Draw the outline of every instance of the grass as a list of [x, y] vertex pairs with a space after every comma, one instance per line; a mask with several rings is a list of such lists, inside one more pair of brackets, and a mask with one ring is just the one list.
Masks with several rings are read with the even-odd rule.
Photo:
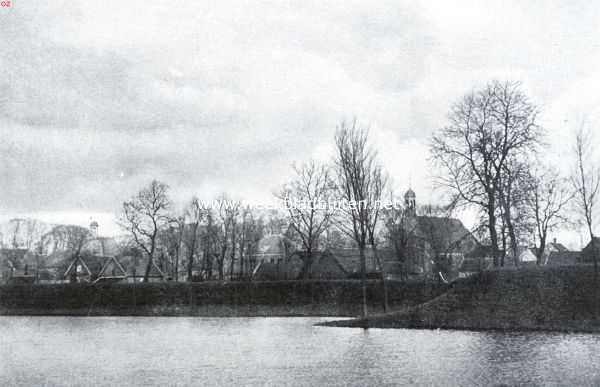
[[[172, 282], [127, 284], [123, 283], [96, 285], [80, 284], [24, 285], [10, 285], [0, 286], [0, 314], [7, 315], [122, 315], [209, 316], [338, 316], [352, 317], [360, 314], [362, 299], [360, 281], [353, 280], [333, 281], [314, 281], [233, 282], [178, 283]], [[447, 285], [429, 282], [411, 282], [407, 283], [388, 281], [389, 302], [393, 309], [397, 310], [421, 303], [440, 295], [447, 290]], [[375, 312], [383, 312], [382, 288], [380, 281], [369, 281], [368, 288], [369, 309]]]
[[531, 267], [514, 270], [492, 270], [470, 278], [454, 282], [448, 291], [419, 305], [411, 306], [396, 312], [371, 316], [366, 320], [361, 319], [331, 322], [323, 325], [350, 327], [457, 329], [480, 330], [532, 330], [600, 332], [600, 320], [597, 313], [600, 282], [596, 279], [591, 266], [573, 266], [571, 267]]

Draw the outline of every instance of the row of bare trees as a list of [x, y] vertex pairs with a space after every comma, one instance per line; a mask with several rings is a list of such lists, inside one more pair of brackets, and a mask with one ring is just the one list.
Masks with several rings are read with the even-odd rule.
[[[381, 201], [386, 183], [385, 175], [378, 161], [376, 152], [369, 144], [367, 130], [358, 126], [356, 119], [349, 125], [343, 122], [338, 128], [334, 139], [336, 152], [330, 164], [320, 164], [312, 160], [294, 168], [294, 175], [276, 195], [285, 203], [285, 219], [275, 216], [266, 221], [250, 208], [223, 197], [215, 202], [221, 205], [216, 209], [202, 205], [198, 199], [193, 198], [182, 214], [174, 215], [173, 204], [169, 198], [167, 185], [156, 180], [122, 205], [121, 225], [128, 230], [135, 245], [147, 258], [145, 280], [147, 280], [155, 259], [166, 260], [172, 269], [173, 279], [178, 280], [179, 268], [183, 261], [187, 266], [187, 280], [191, 280], [198, 267], [204, 279], [212, 279], [215, 273], [218, 279], [241, 277], [248, 274], [254, 267], [251, 257], [255, 254], [258, 242], [272, 225], [277, 233], [287, 229], [304, 251], [302, 275], [309, 279], [314, 254], [336, 230], [353, 241], [359, 250], [365, 314], [366, 316], [366, 266], [365, 249], [370, 245], [375, 251], [377, 227], [380, 217], [380, 207], [374, 204]], [[332, 206], [332, 200], [350, 205]]]
[[232, 200], [223, 195], [213, 203], [219, 203], [218, 209], [194, 197], [180, 213], [176, 213], [172, 202], [168, 195], [169, 187], [165, 184], [155, 180], [128, 201], [124, 202], [120, 224], [129, 231], [134, 246], [146, 256], [146, 270], [143, 281], [147, 281], [156, 259], [160, 268], [176, 281], [180, 280], [180, 274], [185, 272], [185, 280], [189, 281], [247, 277], [254, 267], [253, 259], [255, 255], [258, 242], [264, 234], [266, 227], [262, 217], [257, 217], [249, 207], [242, 207], [240, 202]]

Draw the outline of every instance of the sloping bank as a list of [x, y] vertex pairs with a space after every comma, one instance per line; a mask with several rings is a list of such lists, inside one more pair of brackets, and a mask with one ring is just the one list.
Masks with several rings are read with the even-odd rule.
[[[360, 281], [313, 281], [179, 283], [169, 282], [160, 283], [116, 284], [95, 285], [83, 284], [25, 285], [10, 285], [0, 286], [0, 315], [72, 315], [183, 316], [203, 316], [216, 317], [239, 316], [336, 316], [353, 317], [360, 314], [362, 297]], [[447, 285], [428, 282], [389, 282], [389, 298], [391, 306], [396, 310], [435, 298], [447, 290]], [[380, 282], [370, 281], [368, 291], [370, 310], [382, 312], [382, 292]]]
[[398, 312], [372, 316], [366, 320], [360, 319], [330, 322], [321, 325], [345, 327], [456, 329], [475, 330], [538, 330], [563, 331], [600, 332], [600, 320], [594, 316], [600, 315], [600, 307], [594, 301], [600, 299], [600, 281], [594, 282], [593, 266], [580, 266], [578, 267], [547, 267], [516, 270], [502, 270], [485, 272], [475, 277], [456, 281], [447, 292], [436, 298], [417, 306], [410, 307]]

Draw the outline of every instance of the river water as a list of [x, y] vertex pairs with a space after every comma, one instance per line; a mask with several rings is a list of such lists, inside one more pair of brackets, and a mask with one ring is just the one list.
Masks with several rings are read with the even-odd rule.
[[389, 385], [463, 386], [496, 385], [562, 385], [569, 386], [600, 385], [600, 335], [535, 333], [467, 332], [456, 331], [355, 329], [315, 327], [315, 323], [326, 320], [322, 318], [217, 318], [79, 317], [0, 317], [0, 386], [242, 386], [358, 386]]

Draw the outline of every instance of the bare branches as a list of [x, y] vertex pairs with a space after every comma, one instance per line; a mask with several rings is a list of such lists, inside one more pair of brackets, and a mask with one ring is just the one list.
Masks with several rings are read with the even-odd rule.
[[[536, 122], [538, 112], [520, 89], [520, 83], [511, 82], [502, 83], [494, 81], [482, 89], [466, 96], [452, 107], [449, 116], [449, 125], [441, 130], [432, 139], [430, 147], [432, 159], [444, 172], [437, 180], [438, 184], [452, 190], [455, 204], [464, 203], [478, 207], [487, 213], [488, 221], [488, 229], [494, 252], [494, 263], [498, 266], [498, 240], [496, 228], [497, 217], [496, 212], [500, 200], [504, 200], [503, 205], [510, 201], [510, 192], [505, 189], [512, 186], [512, 180], [506, 176], [510, 169], [510, 160], [517, 160], [536, 150], [543, 132]], [[505, 205], [504, 210], [510, 217], [509, 205]]]
[[358, 127], [355, 119], [350, 127], [344, 122], [337, 128], [335, 139], [336, 150], [335, 165], [337, 176], [337, 192], [340, 198], [349, 205], [342, 207], [343, 212], [342, 217], [345, 221], [338, 222], [339, 228], [354, 239], [358, 246], [360, 253], [362, 286], [363, 294], [363, 317], [367, 317], [366, 294], [366, 261], [364, 249], [369, 242], [374, 248], [374, 232], [378, 219], [380, 202], [386, 182], [381, 168], [376, 159], [376, 152], [368, 145], [368, 131]]
[[334, 185], [330, 175], [330, 169], [324, 165], [319, 165], [312, 160], [300, 166], [293, 165], [295, 176], [289, 183], [285, 185], [277, 196], [286, 204], [290, 225], [299, 237], [306, 253], [302, 255], [304, 266], [302, 271], [305, 278], [310, 277], [310, 270], [312, 265], [313, 251], [318, 248], [319, 240], [329, 225], [334, 211], [329, 205]]
[[157, 238], [160, 228], [170, 222], [169, 211], [171, 207], [171, 202], [167, 195], [168, 187], [166, 184], [153, 180], [148, 187], [144, 188], [129, 200], [123, 203], [123, 210], [120, 221], [121, 226], [127, 230], [131, 235], [136, 245], [148, 255], [148, 262], [143, 282], [147, 282], [152, 265], [154, 255], [157, 245]]
[[558, 172], [551, 169], [548, 169], [540, 173], [532, 173], [529, 178], [528, 190], [529, 194], [526, 201], [529, 214], [534, 219], [534, 226], [539, 245], [536, 250], [537, 264], [543, 264], [548, 233], [553, 231], [559, 227], [569, 223], [569, 221], [564, 213], [567, 205], [574, 196], [574, 193], [568, 189], [565, 179], [559, 177]]
[[598, 202], [598, 196], [600, 189], [600, 169], [596, 163], [592, 160], [592, 145], [594, 143], [592, 131], [582, 125], [577, 132], [575, 138], [575, 144], [574, 148], [576, 159], [574, 171], [571, 178], [572, 185], [575, 192], [575, 204], [582, 220], [587, 227], [592, 245], [594, 260], [595, 273], [598, 273], [598, 255], [596, 251], [596, 244], [594, 240], [595, 213]]

